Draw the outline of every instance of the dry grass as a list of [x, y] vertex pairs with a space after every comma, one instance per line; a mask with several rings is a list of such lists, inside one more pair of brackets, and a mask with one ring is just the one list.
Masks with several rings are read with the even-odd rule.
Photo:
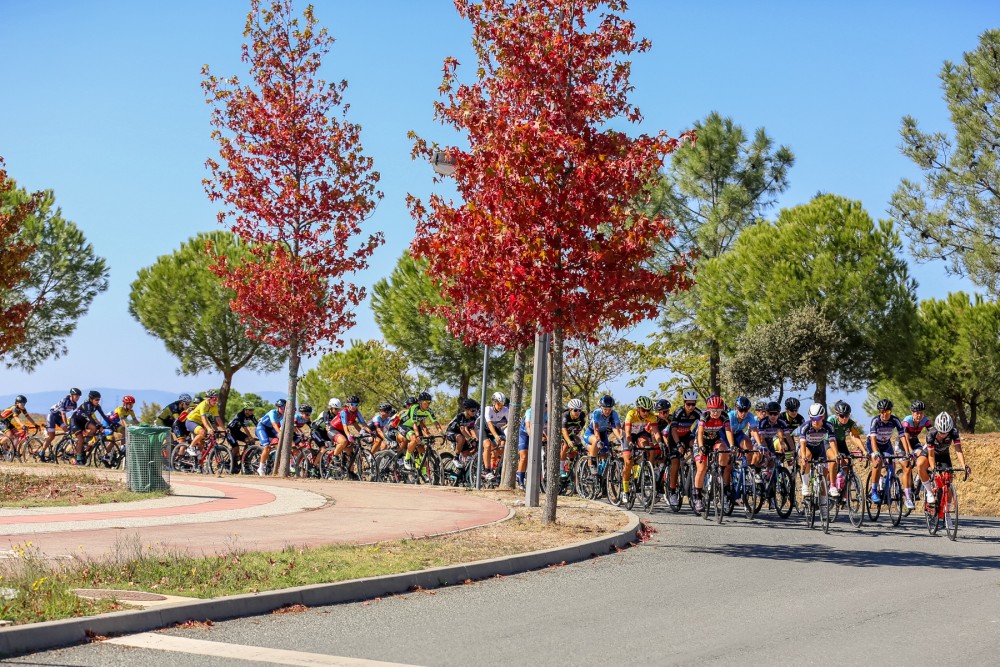
[[53, 472], [44, 475], [16, 472], [0, 472], [0, 507], [26, 508], [31, 507], [46, 507], [119, 503], [141, 500], [163, 496], [166, 492], [136, 493], [127, 490], [123, 479], [111, 479], [81, 471]]
[[[968, 465], [972, 468], [973, 476], [970, 480], [963, 482], [961, 474], [957, 476], [957, 486], [960, 514], [978, 516], [1000, 516], [1000, 450], [1000, 433], [987, 433], [963, 436], [963, 449]], [[952, 451], [952, 461], [955, 466], [959, 464], [958, 457]]]

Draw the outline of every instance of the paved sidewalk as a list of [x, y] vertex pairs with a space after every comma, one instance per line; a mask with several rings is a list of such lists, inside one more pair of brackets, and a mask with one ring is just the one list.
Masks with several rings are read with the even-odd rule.
[[425, 536], [474, 527], [506, 518], [509, 511], [502, 503], [460, 492], [435, 487], [228, 476], [223, 478], [194, 475], [173, 475], [174, 495], [159, 499], [102, 506], [32, 509], [0, 508], [0, 551], [30, 542], [49, 558], [84, 552], [92, 557], [112, 552], [118, 544], [129, 543], [202, 555], [224, 552], [235, 547], [251, 550], [275, 550], [290, 546], [315, 546], [338, 543], [362, 543]]

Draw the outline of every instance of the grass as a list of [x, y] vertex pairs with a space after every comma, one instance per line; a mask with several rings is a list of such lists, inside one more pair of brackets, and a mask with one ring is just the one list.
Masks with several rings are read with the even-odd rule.
[[0, 506], [22, 508], [67, 506], [118, 503], [149, 499], [163, 496], [167, 492], [138, 493], [127, 490], [123, 480], [102, 478], [82, 471], [48, 474], [44, 476], [13, 472], [6, 472], [0, 475]]
[[[5, 603], [0, 599], [0, 618], [26, 623], [99, 612], [95, 605], [119, 604], [113, 600], [68, 602], [72, 588], [104, 588], [143, 591], [202, 598], [261, 591], [404, 572], [531, 551], [576, 542], [621, 528], [625, 522], [624, 515], [614, 510], [601, 510], [568, 500], [561, 504], [558, 525], [542, 526], [538, 509], [518, 508], [514, 517], [503, 523], [436, 538], [390, 541], [366, 546], [336, 545], [312, 548], [291, 548], [269, 552], [249, 552], [233, 544], [221, 554], [197, 557], [180, 552], [164, 552], [154, 544], [143, 545], [135, 539], [121, 539], [110, 557], [100, 560], [80, 556], [71, 561], [44, 562], [29, 544], [19, 549], [20, 558], [0, 562], [0, 587], [6, 585], [18, 591], [18, 597]], [[513, 495], [493, 493], [507, 501], [513, 501]], [[44, 578], [37, 588], [33, 584]]]

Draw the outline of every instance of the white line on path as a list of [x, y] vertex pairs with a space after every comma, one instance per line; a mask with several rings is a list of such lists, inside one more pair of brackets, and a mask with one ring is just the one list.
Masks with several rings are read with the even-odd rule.
[[270, 663], [280, 665], [332, 667], [415, 667], [410, 665], [362, 659], [263, 647], [238, 645], [234, 644], [202, 640], [150, 632], [109, 639], [105, 643], [138, 648], [159, 650]]

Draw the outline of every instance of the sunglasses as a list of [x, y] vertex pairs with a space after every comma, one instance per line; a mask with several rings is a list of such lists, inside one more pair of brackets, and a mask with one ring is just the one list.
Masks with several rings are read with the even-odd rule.
[[357, 403], [347, 403], [348, 407], [358, 407], [359, 404]]
[[683, 404], [687, 407], [693, 407], [697, 405], [696, 402], [686, 402]]
[[814, 417], [810, 419], [811, 422], [816, 423], [824, 421], [824, 417]]
[[771, 416], [778, 416], [781, 414], [778, 412], [769, 412], [768, 414]]

